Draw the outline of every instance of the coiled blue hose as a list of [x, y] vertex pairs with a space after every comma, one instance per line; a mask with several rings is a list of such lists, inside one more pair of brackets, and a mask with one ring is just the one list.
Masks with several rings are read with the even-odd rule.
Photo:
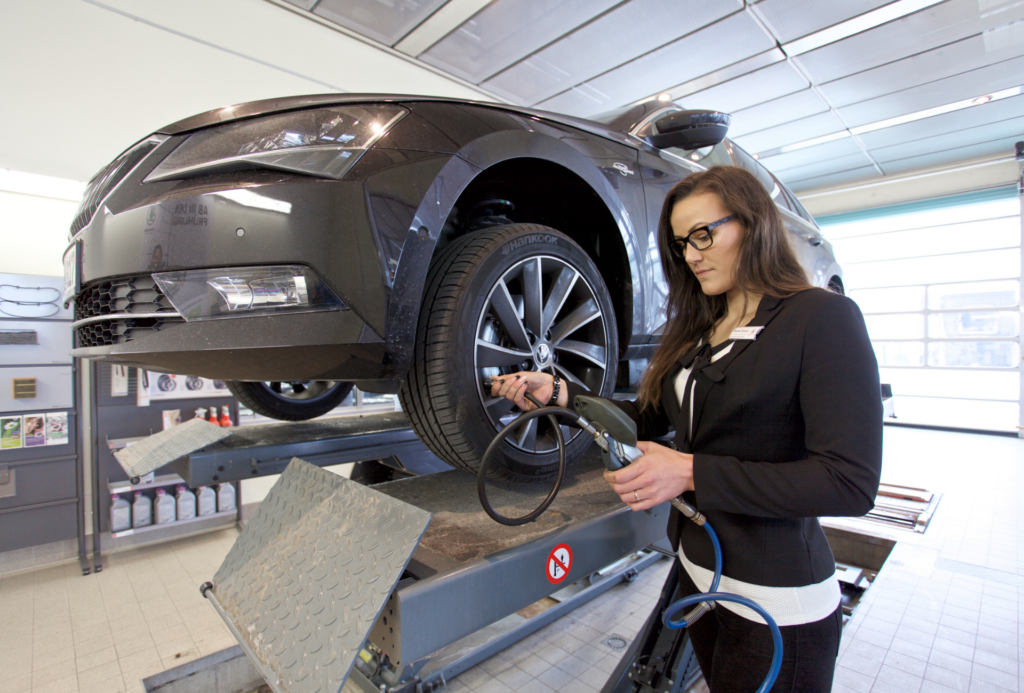
[[773, 685], [781, 669], [783, 650], [783, 644], [780, 629], [772, 616], [758, 604], [750, 599], [734, 594], [717, 592], [722, 570], [722, 557], [720, 543], [709, 522], [703, 521], [702, 525], [707, 532], [712, 542], [715, 558], [715, 570], [709, 592], [696, 594], [685, 597], [671, 604], [664, 613], [663, 620], [666, 626], [672, 629], [685, 628], [689, 625], [685, 619], [673, 620], [674, 615], [687, 608], [704, 602], [727, 601], [743, 605], [755, 611], [765, 620], [771, 631], [774, 647], [773, 657], [768, 674], [761, 686], [757, 689], [756, 693], [767, 693]]

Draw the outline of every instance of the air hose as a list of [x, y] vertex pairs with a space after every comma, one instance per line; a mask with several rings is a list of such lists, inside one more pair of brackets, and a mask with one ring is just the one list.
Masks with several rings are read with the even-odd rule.
[[[500, 431], [488, 447], [481, 459], [477, 480], [477, 490], [482, 507], [491, 518], [503, 525], [518, 526], [534, 521], [550, 506], [561, 487], [566, 465], [565, 441], [556, 417], [566, 417], [595, 437], [602, 450], [605, 468], [615, 471], [643, 456], [636, 446], [635, 425], [616, 409], [595, 398], [577, 396], [574, 406], [579, 412], [562, 407], [542, 405], [528, 392], [524, 396], [538, 408], [522, 414]], [[508, 518], [494, 510], [486, 495], [486, 478], [490, 460], [507, 436], [529, 420], [549, 416], [556, 435], [559, 458], [555, 482], [547, 497], [533, 512], [518, 518]], [[717, 592], [722, 573], [722, 552], [718, 537], [704, 516], [692, 505], [678, 497], [669, 500], [685, 517], [706, 530], [714, 551], [714, 572], [709, 591], [688, 596], [674, 602], [664, 612], [662, 621], [670, 629], [686, 628], [712, 609], [717, 601], [733, 602], [751, 608], [764, 619], [772, 634], [774, 652], [768, 674], [756, 693], [765, 693], [771, 689], [781, 669], [783, 646], [780, 629], [770, 614], [754, 601], [739, 595]], [[676, 620], [676, 614], [689, 607], [696, 607]]]

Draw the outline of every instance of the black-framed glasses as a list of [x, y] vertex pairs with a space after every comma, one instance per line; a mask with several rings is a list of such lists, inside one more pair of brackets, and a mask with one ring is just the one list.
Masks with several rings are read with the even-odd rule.
[[723, 218], [696, 229], [684, 237], [674, 237], [669, 246], [670, 252], [675, 259], [685, 262], [686, 245], [689, 244], [699, 251], [705, 250], [712, 246], [713, 242], [712, 230], [736, 218], [736, 213]]

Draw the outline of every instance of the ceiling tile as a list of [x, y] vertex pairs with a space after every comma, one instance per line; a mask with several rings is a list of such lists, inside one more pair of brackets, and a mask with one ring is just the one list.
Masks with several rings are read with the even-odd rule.
[[948, 104], [1024, 84], [1024, 56], [956, 75], [867, 101], [836, 109], [849, 127], [855, 127]]
[[997, 62], [1024, 55], [1024, 23], [1017, 23], [989, 33], [996, 34], [1004, 32], [1009, 35], [1018, 32], [1022, 35], [1014, 40], [987, 40], [989, 34], [975, 36], [835, 81], [819, 86], [821, 92], [836, 108], [885, 95], [972, 70]]
[[[1024, 3], [1017, 0], [948, 0], [924, 10], [804, 54], [795, 58], [816, 84], [822, 84], [938, 47], [1024, 18]], [[979, 9], [979, 2], [984, 2], [984, 9]]]
[[868, 149], [875, 149], [981, 126], [991, 123], [998, 123], [1024, 114], [1024, 95], [1021, 95], [908, 123], [863, 134], [858, 136]]
[[314, 13], [363, 35], [391, 46], [443, 4], [447, 0], [405, 0], [395, 3], [385, 3], [378, 0], [320, 0], [313, 10]]
[[[716, 70], [727, 65], [773, 48], [773, 42], [745, 11], [735, 14], [586, 82], [578, 88], [564, 92], [537, 105], [541, 108], [557, 112], [579, 115], [599, 113], [656, 94], [670, 86]], [[732, 45], [729, 51], [717, 50], [721, 45]]]
[[851, 185], [881, 178], [881, 175], [873, 165], [859, 168], [788, 184], [789, 188], [797, 195], [814, 190], [838, 187], [844, 185]]
[[844, 0], [840, 2], [797, 0], [763, 0], [754, 6], [779, 41], [784, 43], [806, 36], [887, 4], [893, 0]]
[[761, 159], [762, 163], [770, 170], [780, 175], [782, 171], [834, 157], [840, 157], [863, 151], [853, 138], [846, 138], [783, 154]]
[[309, 10], [316, 4], [317, 0], [284, 0], [288, 3], [303, 8], [301, 9]]
[[721, 84], [684, 96], [681, 101], [687, 108], [718, 110], [731, 113], [807, 88], [809, 84], [788, 62], [780, 62]]
[[798, 182], [822, 177], [826, 175], [848, 171], [873, 165], [873, 163], [869, 157], [861, 151], [845, 156], [822, 160], [803, 166], [789, 169], [783, 172], [777, 172], [776, 175], [787, 185]]
[[811, 88], [749, 108], [732, 113], [732, 121], [729, 131], [731, 137], [738, 137], [829, 110], [827, 105]]
[[886, 175], [897, 175], [928, 168], [935, 168], [956, 165], [979, 159], [1003, 156], [1012, 157], [1014, 152], [1014, 142], [1021, 140], [1019, 136], [946, 150], [923, 155], [880, 164]]
[[453, 32], [418, 57], [423, 61], [457, 75], [471, 82], [478, 83], [597, 16], [616, 4], [621, 0], [501, 0], [492, 3]]
[[759, 153], [789, 144], [800, 142], [844, 130], [843, 125], [833, 113], [827, 112], [791, 122], [755, 133], [735, 138], [738, 143], [750, 153]]
[[738, 10], [740, 6], [737, 0], [712, 0], [696, 3], [687, 3], [676, 0], [633, 0], [618, 7], [484, 82], [483, 86], [499, 94], [507, 95], [520, 103], [530, 105], [538, 103], [648, 52], [673, 41]]
[[871, 150], [871, 154], [880, 164], [897, 160], [1009, 138], [1024, 139], [1024, 115], [995, 123], [909, 142]]

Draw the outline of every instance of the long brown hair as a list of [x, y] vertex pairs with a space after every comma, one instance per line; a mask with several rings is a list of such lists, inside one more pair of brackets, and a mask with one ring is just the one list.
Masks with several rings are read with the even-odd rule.
[[666, 197], [659, 220], [658, 243], [663, 270], [669, 286], [666, 330], [641, 383], [639, 397], [640, 407], [657, 406], [660, 401], [662, 381], [680, 358], [710, 332], [716, 322], [725, 316], [727, 309], [727, 295], [708, 296], [704, 294], [695, 275], [685, 262], [675, 260], [668, 247], [674, 236], [670, 221], [675, 204], [692, 195], [714, 192], [729, 211], [735, 214], [745, 231], [741, 240], [735, 275], [737, 286], [747, 292], [759, 294], [769, 298], [784, 298], [812, 287], [790, 244], [782, 216], [767, 192], [754, 175], [739, 167], [719, 166], [690, 176], [672, 188]]

